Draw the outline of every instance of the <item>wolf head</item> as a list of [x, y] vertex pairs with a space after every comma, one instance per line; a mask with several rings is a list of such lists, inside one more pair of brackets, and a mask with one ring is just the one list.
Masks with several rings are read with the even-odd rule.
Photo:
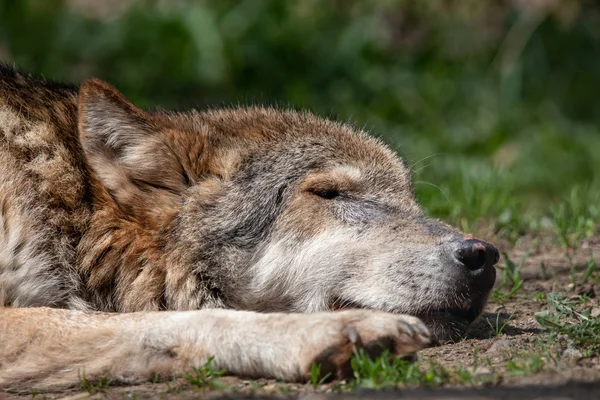
[[98, 180], [99, 192], [105, 191], [121, 217], [136, 225], [151, 239], [156, 256], [144, 259], [162, 272], [159, 284], [165, 308], [180, 309], [215, 306], [264, 311], [312, 312], [348, 308], [367, 308], [414, 315], [424, 319], [437, 339], [457, 339], [481, 312], [494, 282], [498, 252], [492, 245], [472, 238], [437, 220], [426, 217], [414, 197], [409, 168], [381, 142], [356, 129], [304, 113], [255, 107], [199, 112], [146, 112], [134, 106], [112, 87], [94, 79], [81, 86], [79, 101], [79, 135], [88, 162]]

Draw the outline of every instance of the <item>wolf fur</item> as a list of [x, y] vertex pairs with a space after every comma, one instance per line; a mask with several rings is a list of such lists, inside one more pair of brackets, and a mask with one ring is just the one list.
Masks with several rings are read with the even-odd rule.
[[423, 214], [414, 197], [409, 171], [399, 157], [377, 140], [352, 127], [325, 120], [308, 113], [257, 107], [185, 112], [145, 111], [133, 105], [111, 86], [93, 78], [79, 87], [40, 80], [4, 66], [0, 67], [0, 388], [10, 390], [49, 390], [75, 384], [83, 370], [89, 380], [104, 377], [127, 383], [178, 375], [214, 356], [215, 366], [243, 376], [272, 376], [289, 380], [305, 379], [315, 361], [339, 377], [347, 373], [352, 348], [362, 347], [373, 353], [386, 347], [397, 354], [411, 354], [433, 340], [458, 338], [482, 310], [495, 279], [497, 250]]

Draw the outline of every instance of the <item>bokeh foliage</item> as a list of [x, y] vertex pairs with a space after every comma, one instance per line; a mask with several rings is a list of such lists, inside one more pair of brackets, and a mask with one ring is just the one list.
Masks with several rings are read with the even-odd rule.
[[257, 103], [306, 108], [324, 116], [351, 121], [381, 136], [399, 150], [414, 168], [419, 198], [429, 212], [471, 230], [485, 225], [514, 239], [527, 230], [550, 229], [569, 246], [571, 241], [595, 233], [600, 215], [600, 7], [595, 1], [575, 0], [452, 1], [260, 0], [178, 1], [0, 0], [0, 56], [24, 69], [56, 79], [77, 82], [94, 75], [112, 83], [139, 105], [173, 108], [196, 106]]

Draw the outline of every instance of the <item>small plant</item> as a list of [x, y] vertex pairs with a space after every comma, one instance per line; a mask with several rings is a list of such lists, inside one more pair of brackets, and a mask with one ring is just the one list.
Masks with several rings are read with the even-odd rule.
[[[254, 393], [261, 389], [261, 388], [266, 384], [262, 382], [257, 380], [251, 380], [247, 383], [249, 383], [250, 389], [250, 393]], [[234, 386], [232, 389], [235, 391], [240, 389]]]
[[[576, 288], [578, 284], [584, 285], [591, 280], [595, 283], [598, 283], [599, 279], [598, 274], [598, 267], [594, 259], [593, 254], [587, 263], [578, 264], [573, 261], [573, 256], [572, 252], [567, 250], [565, 254], [571, 265], [569, 272], [569, 276], [570, 288]], [[581, 278], [580, 282], [577, 280]]]
[[598, 274], [598, 267], [593, 257], [594, 256], [592, 256], [586, 265], [582, 281], [582, 284], [586, 284], [591, 278], [595, 283], [598, 283], [599, 279]]
[[545, 280], [549, 279], [550, 275], [548, 274], [548, 270], [546, 266], [545, 262], [541, 262], [540, 268], [541, 270], [541, 277], [544, 281]]
[[544, 368], [544, 364], [543, 360], [539, 355], [535, 354], [527, 354], [527, 355], [518, 359], [511, 359], [507, 361], [507, 371], [509, 376], [520, 376], [533, 374], [542, 371]]
[[286, 394], [294, 393], [293, 392], [293, 390], [289, 385], [280, 383], [276, 385], [276, 388], [278, 392], [285, 395]]
[[486, 321], [492, 329], [495, 337], [496, 336], [502, 335], [505, 328], [510, 321], [513, 317], [514, 315], [514, 311], [502, 324], [500, 320], [501, 313], [499, 311], [496, 315], [495, 321], [493, 324], [486, 316]]
[[594, 198], [596, 193], [590, 191], [579, 186], [575, 186], [563, 202], [551, 207], [552, 224], [553, 230], [560, 244], [564, 247], [570, 249], [576, 248], [582, 239], [593, 236], [597, 232], [596, 223], [597, 219], [600, 214]]
[[522, 283], [521, 273], [525, 261], [529, 255], [529, 250], [519, 261], [518, 263], [513, 262], [510, 258], [507, 253], [503, 252], [503, 256], [505, 260], [505, 266], [503, 274], [503, 285], [509, 285], [513, 288], [517, 286], [521, 287]]
[[[389, 388], [400, 385], [437, 386], [448, 384], [481, 383], [489, 381], [490, 377], [477, 375], [473, 371], [477, 368], [474, 366], [472, 370], [466, 368], [448, 369], [437, 363], [433, 362], [425, 363], [421, 361], [412, 362], [402, 358], [395, 358], [387, 351], [375, 359], [370, 358], [362, 349], [355, 353], [351, 361], [354, 376], [354, 380], [347, 385], [350, 390], [359, 387], [374, 389]], [[476, 362], [478, 362], [476, 353]]]
[[108, 388], [111, 384], [111, 380], [106, 376], [101, 377], [96, 381], [92, 381], [88, 380], [86, 376], [85, 369], [79, 370], [80, 389], [89, 393], [94, 394], [101, 392]]
[[330, 378], [331, 374], [332, 373], [328, 373], [322, 377], [321, 376], [321, 369], [319, 364], [315, 363], [314, 362], [311, 366], [311, 379], [310, 383], [314, 389], [317, 389], [317, 387], [325, 382]]
[[492, 292], [492, 298], [502, 305], [504, 305], [506, 301], [513, 297], [522, 287], [523, 281], [521, 274], [523, 266], [530, 252], [527, 252], [520, 260], [517, 264], [511, 260], [507, 253], [502, 253], [505, 261], [503, 268], [500, 266], [496, 267], [503, 271], [500, 288]]
[[559, 333], [565, 335], [571, 339], [576, 346], [584, 350], [589, 354], [600, 352], [600, 318], [596, 317], [592, 317], [591, 312], [592, 307], [588, 306], [588, 298], [585, 296], [581, 296], [576, 300], [571, 300], [561, 293], [548, 293], [547, 298], [549, 309], [536, 313], [535, 316], [539, 324], [555, 333]]
[[546, 294], [542, 292], [536, 292], [535, 295], [535, 300], [536, 304], [542, 305], [546, 303]]
[[436, 386], [448, 382], [448, 372], [442, 367], [432, 363], [425, 372], [418, 363], [411, 362], [400, 358], [394, 358], [388, 351], [384, 352], [381, 356], [373, 360], [361, 348], [354, 356], [351, 361], [354, 377], [353, 387], [364, 387], [374, 389], [387, 388], [392, 387], [398, 384], [419, 384], [429, 386]]
[[222, 389], [224, 386], [218, 378], [224, 375], [227, 371], [223, 370], [217, 370], [212, 365], [214, 357], [209, 357], [207, 361], [201, 366], [197, 368], [193, 368], [191, 373], [186, 374], [185, 378], [194, 389], [202, 389], [206, 388], [215, 389]]

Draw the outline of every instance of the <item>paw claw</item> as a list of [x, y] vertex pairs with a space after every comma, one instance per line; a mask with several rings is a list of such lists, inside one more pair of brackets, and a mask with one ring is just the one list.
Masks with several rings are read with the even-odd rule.
[[350, 360], [355, 349], [363, 347], [370, 356], [378, 356], [383, 350], [388, 350], [396, 356], [411, 356], [430, 342], [430, 334], [425, 325], [417, 318], [409, 316], [368, 310], [349, 310], [331, 315], [322, 315], [323, 318], [327, 318], [320, 327], [324, 327], [329, 323], [338, 328], [329, 332], [338, 332], [333, 336], [327, 336], [327, 339], [316, 353], [317, 357], [312, 356], [306, 364], [306, 371], [308, 375], [310, 365], [315, 359], [323, 365], [328, 365], [335, 376], [343, 377], [352, 372], [350, 366]]
[[351, 343], [356, 344], [359, 342], [360, 338], [357, 328], [355, 326], [349, 325], [350, 326], [345, 326], [343, 330], [344, 335], [348, 338]]
[[405, 321], [400, 320], [398, 323], [400, 330], [410, 336], [414, 336], [414, 334], [413, 325]]
[[420, 320], [415, 326], [418, 335], [422, 342], [427, 343], [431, 342], [431, 335], [427, 327]]

